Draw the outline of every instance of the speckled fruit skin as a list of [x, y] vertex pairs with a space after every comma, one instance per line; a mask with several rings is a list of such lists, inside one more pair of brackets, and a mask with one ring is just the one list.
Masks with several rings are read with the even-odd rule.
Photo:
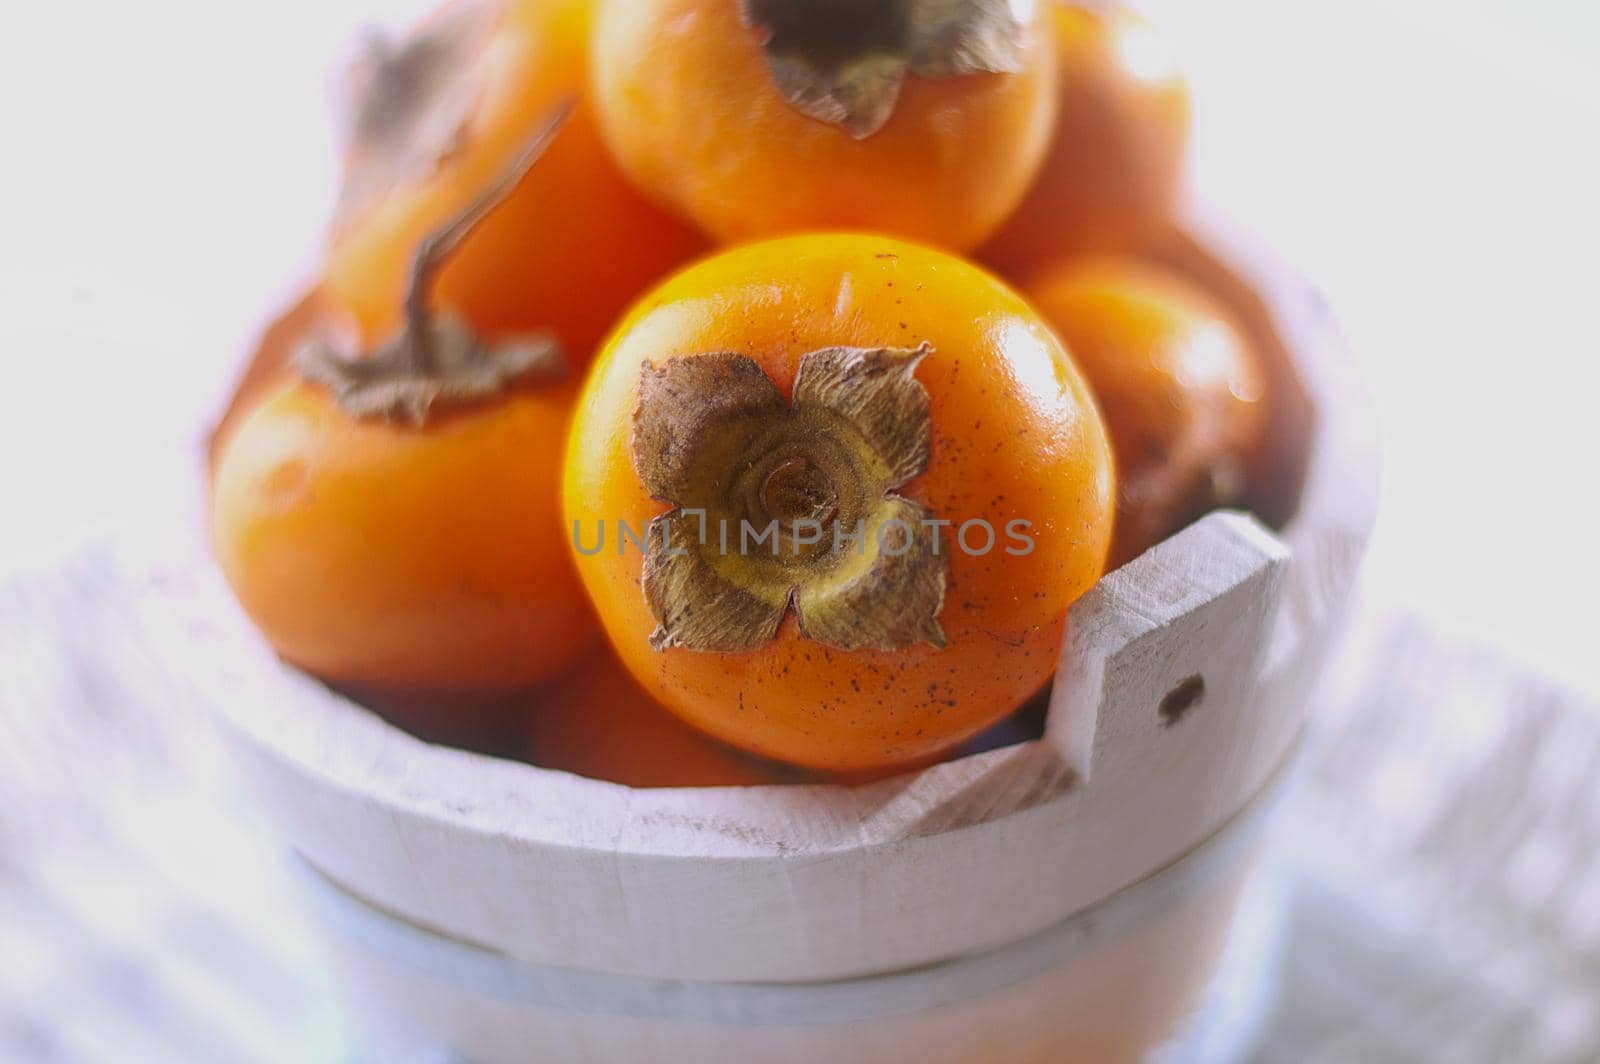
[[[776, 759], [822, 770], [853, 771], [907, 763], [947, 749], [998, 720], [1041, 687], [1055, 668], [1067, 607], [1102, 574], [1111, 536], [1114, 482], [1107, 438], [1087, 387], [1052, 332], [1018, 295], [975, 266], [939, 252], [882, 237], [823, 234], [780, 239], [736, 249], [689, 267], [644, 298], [619, 325], [585, 381], [568, 446], [563, 492], [569, 535], [577, 525], [592, 548], [598, 522], [613, 536], [598, 554], [574, 553], [579, 572], [617, 654], [645, 689], [680, 716], [727, 742]], [[948, 646], [845, 653], [802, 638], [791, 615], [773, 642], [752, 652], [733, 654], [650, 648], [655, 623], [641, 588], [641, 551], [614, 549], [617, 521], [639, 530], [665, 509], [642, 485], [631, 454], [631, 430], [642, 364], [714, 352], [738, 352], [755, 360], [787, 396], [802, 354], [832, 345], [913, 347], [924, 340], [934, 348], [915, 373], [931, 397], [932, 455], [927, 471], [898, 490], [956, 525], [979, 518], [996, 528], [998, 545], [985, 555], [950, 548], [947, 591], [939, 617]], [[1035, 548], [1024, 556], [1006, 554], [1005, 528], [1012, 519], [1028, 521]]]

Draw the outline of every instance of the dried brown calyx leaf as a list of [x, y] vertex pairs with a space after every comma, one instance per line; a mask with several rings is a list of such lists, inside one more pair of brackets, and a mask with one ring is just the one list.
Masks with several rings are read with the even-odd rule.
[[482, 57], [503, 12], [504, 0], [456, 0], [409, 36], [397, 42], [377, 33], [367, 40], [364, 54], [353, 64], [350, 75], [353, 104], [346, 146], [346, 168], [334, 219], [335, 230], [344, 229], [396, 187], [426, 179], [462, 147], [467, 127], [482, 95], [484, 76]]
[[907, 72], [934, 79], [974, 73], [1016, 73], [1022, 68], [1022, 41], [1032, 0], [740, 0], [742, 22], [759, 31], [775, 87], [789, 104], [810, 117], [841, 126], [859, 140], [880, 130], [891, 117]]
[[752, 359], [732, 352], [679, 357], [643, 367], [632, 441], [634, 466], [653, 497], [674, 504], [649, 529], [641, 584], [657, 624], [651, 646], [714, 652], [751, 651], [773, 640], [791, 607], [804, 637], [841, 650], [901, 650], [920, 642], [942, 648], [945, 638], [937, 618], [943, 604], [947, 566], [930, 510], [894, 491], [926, 470], [931, 451], [930, 399], [913, 373], [932, 348], [924, 344], [915, 349], [832, 347], [802, 357], [790, 402]]
[[349, 357], [319, 339], [297, 352], [294, 365], [303, 378], [327, 387], [342, 410], [352, 416], [421, 425], [436, 406], [477, 402], [497, 396], [521, 380], [560, 377], [566, 365], [555, 337], [538, 333], [492, 345], [482, 342], [465, 322], [452, 316], [435, 316], [428, 303], [433, 280], [452, 252], [520, 183], [557, 134], [573, 108], [568, 101], [534, 135], [501, 179], [457, 216], [422, 242], [414, 255], [405, 302], [405, 322], [396, 335], [372, 352]]
[[429, 322], [426, 345], [432, 350], [429, 370], [417, 373], [412, 367], [419, 334], [409, 330], [398, 340], [385, 345], [371, 356], [353, 359], [340, 355], [324, 344], [310, 344], [297, 355], [296, 368], [304, 379], [327, 387], [342, 410], [353, 417], [381, 419], [420, 425], [436, 407], [478, 402], [502, 393], [518, 381], [559, 377], [566, 367], [558, 343], [549, 336], [533, 336], [491, 348], [480, 343], [466, 324], [450, 315]]

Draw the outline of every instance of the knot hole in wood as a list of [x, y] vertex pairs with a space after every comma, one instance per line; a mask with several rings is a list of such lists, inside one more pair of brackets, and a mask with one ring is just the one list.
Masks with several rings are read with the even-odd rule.
[[1162, 727], [1173, 727], [1192, 709], [1203, 701], [1205, 693], [1205, 682], [1202, 675], [1194, 674], [1181, 681], [1161, 699], [1158, 709]]

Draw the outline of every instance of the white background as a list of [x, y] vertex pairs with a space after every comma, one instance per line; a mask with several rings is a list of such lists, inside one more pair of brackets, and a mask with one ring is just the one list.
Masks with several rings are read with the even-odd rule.
[[[1596, 497], [1600, 396], [1600, 206], [1600, 4], [1587, 0], [1158, 0], [1149, 4], [1181, 41], [1200, 100], [1195, 177], [1206, 195], [1264, 234], [1327, 289], [1363, 362], [1387, 434], [1384, 509], [1368, 575], [1370, 603], [1420, 607], [1449, 631], [1493, 641], [1530, 664], [1600, 692]], [[85, 540], [193, 503], [196, 443], [259, 317], [311, 271], [334, 179], [333, 72], [361, 23], [398, 20], [427, 6], [418, 0], [149, 1], [12, 5], [0, 43], [0, 576], [47, 567]]]

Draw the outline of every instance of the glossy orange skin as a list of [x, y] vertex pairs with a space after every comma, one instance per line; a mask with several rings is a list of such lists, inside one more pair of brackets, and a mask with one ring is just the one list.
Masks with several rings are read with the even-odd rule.
[[[631, 427], [642, 363], [727, 350], [748, 355], [788, 394], [802, 355], [830, 345], [913, 347], [926, 339], [934, 348], [915, 374], [931, 395], [932, 455], [928, 470], [898, 491], [958, 525], [981, 517], [996, 529], [998, 546], [986, 555], [948, 549], [948, 584], [939, 619], [948, 642], [944, 650], [921, 644], [902, 651], [841, 651], [801, 638], [790, 615], [775, 641], [753, 652], [734, 654], [652, 649], [647, 639], [655, 625], [640, 584], [642, 557], [637, 549], [575, 556], [579, 570], [616, 652], [648, 692], [684, 718], [725, 741], [771, 758], [826, 771], [857, 771], [910, 763], [951, 748], [1004, 716], [1040, 688], [1054, 671], [1066, 610], [1101, 574], [1110, 540], [1114, 489], [1109, 447], [1088, 389], [1052, 332], [1016, 294], [975, 266], [935, 251], [882, 237], [824, 234], [780, 239], [726, 252], [680, 273], [637, 304], [608, 343], [586, 381], [569, 443], [563, 494], [569, 533], [576, 521], [592, 547], [597, 521], [642, 528], [666, 507], [650, 498], [632, 464]], [[1007, 521], [1029, 520], [1036, 548], [1022, 557], [1005, 554]]]
[[608, 648], [591, 654], [536, 695], [528, 713], [528, 731], [524, 754], [535, 765], [641, 788], [761, 785], [784, 782], [772, 767], [713, 740], [678, 719], [644, 692]]
[[216, 557], [243, 608], [283, 658], [330, 682], [369, 691], [416, 693], [485, 693], [534, 684], [558, 673], [597, 639], [597, 627], [571, 566], [558, 514], [559, 452], [574, 390], [570, 385], [513, 392], [482, 406], [436, 417], [422, 430], [350, 419], [317, 387], [295, 382], [266, 397], [239, 421], [222, 445], [214, 475], [212, 525]]
[[1231, 469], [1239, 488], [1265, 440], [1267, 385], [1262, 367], [1229, 312], [1206, 292], [1178, 274], [1130, 260], [1108, 258], [1071, 263], [1045, 273], [1026, 290], [1033, 303], [1057, 329], [1095, 393], [1109, 433], [1118, 468], [1119, 490], [1117, 528], [1111, 563], [1123, 564], [1201, 515], [1212, 506], [1208, 469]]
[[869, 229], [957, 250], [973, 247], [993, 231], [1020, 201], [1043, 155], [1054, 119], [1054, 52], [1041, 24], [1027, 34], [1023, 69], [1015, 74], [972, 74], [937, 80], [909, 75], [888, 124], [864, 140], [791, 108], [774, 88], [757, 32], [741, 24], [736, 0], [601, 0], [594, 43], [594, 92], [605, 137], [623, 168], [640, 185], [726, 243], [825, 227]]
[[432, 289], [435, 305], [459, 312], [490, 340], [541, 328], [555, 331], [574, 365], [585, 364], [617, 316], [649, 285], [706, 247], [706, 238], [631, 188], [605, 150], [585, 88], [592, 0], [513, 0], [496, 32], [488, 58], [488, 86], [461, 148], [426, 181], [394, 191], [346, 231], [333, 234], [326, 265], [328, 293], [359, 320], [369, 344], [383, 341], [397, 328], [413, 248], [500, 179], [536, 131], [565, 99], [576, 97], [579, 105], [519, 186], [456, 248]]
[[978, 255], [1008, 276], [1022, 276], [1058, 261], [1063, 254], [1128, 250], [1168, 220], [1181, 187], [1187, 156], [1191, 114], [1189, 87], [1169, 45], [1152, 26], [1127, 9], [1113, 5], [1099, 11], [1048, 0], [1045, 7], [1058, 50], [1058, 119], [1049, 150], [1026, 199]]

